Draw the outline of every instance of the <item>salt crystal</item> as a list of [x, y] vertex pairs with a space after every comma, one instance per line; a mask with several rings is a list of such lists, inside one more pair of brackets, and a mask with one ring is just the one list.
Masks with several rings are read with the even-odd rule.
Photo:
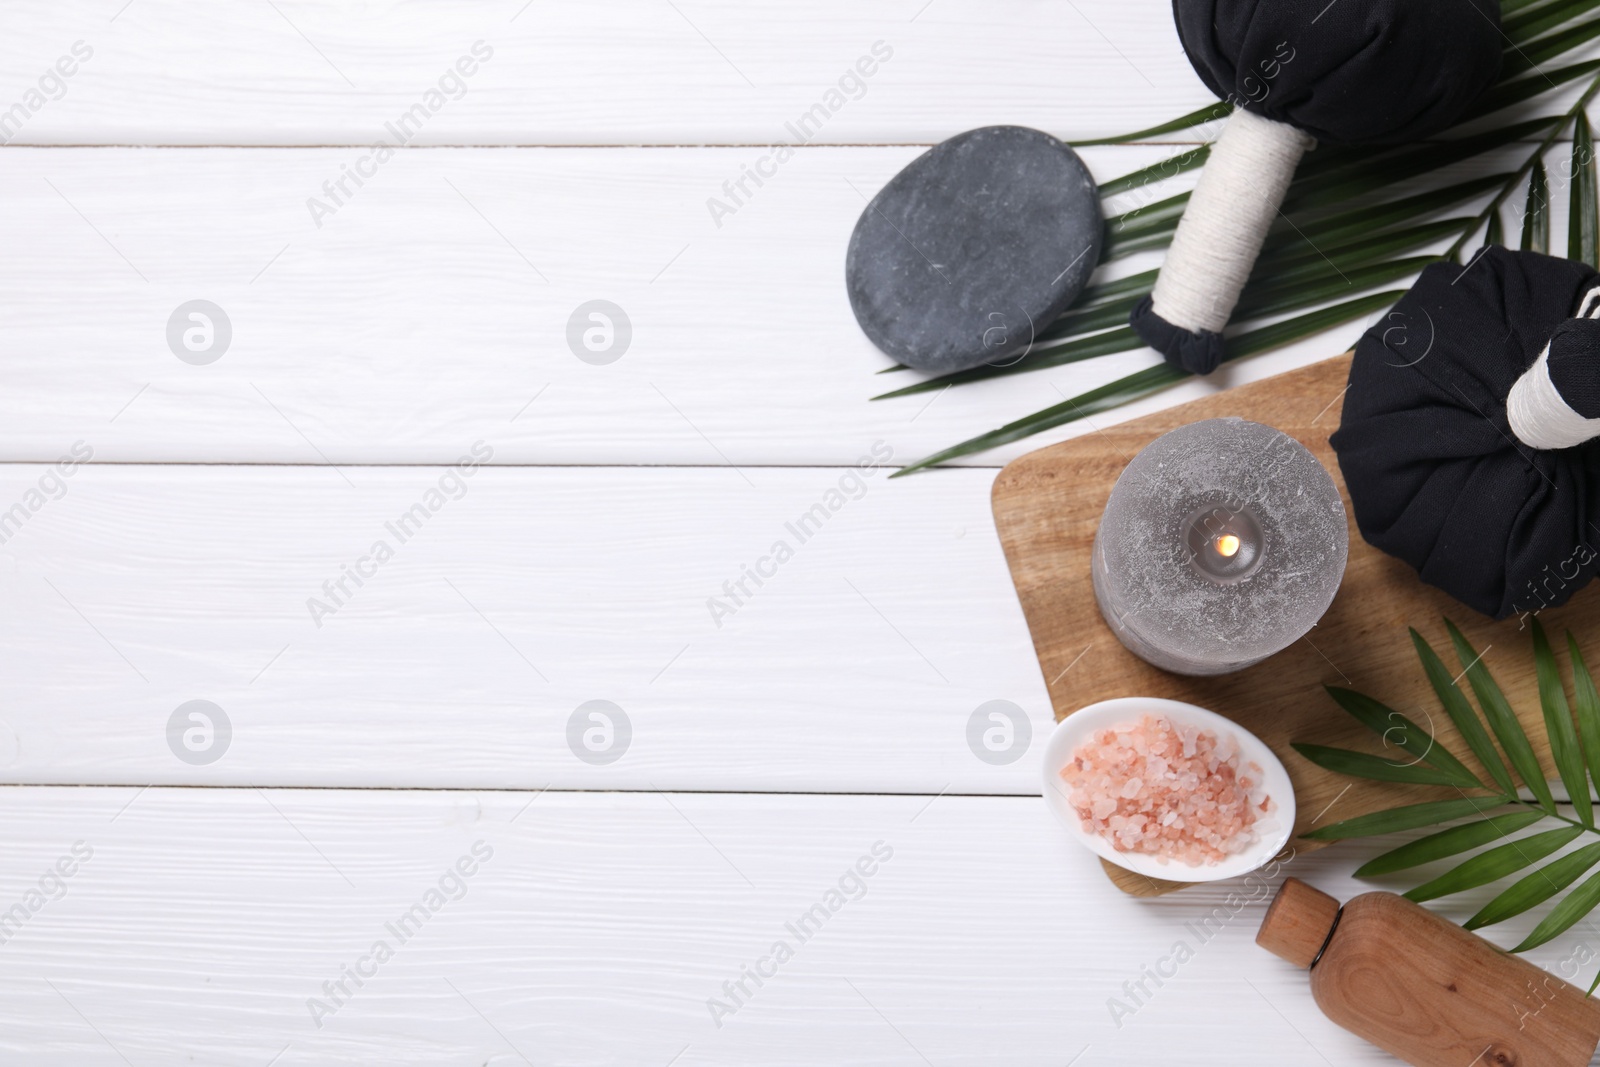
[[1087, 831], [1098, 834], [1119, 851], [1151, 855], [1163, 863], [1173, 859], [1194, 866], [1215, 864], [1246, 849], [1256, 838], [1254, 826], [1261, 813], [1270, 812], [1276, 805], [1260, 788], [1261, 768], [1253, 762], [1242, 765], [1237, 738], [1194, 728], [1184, 728], [1163, 717], [1147, 716], [1093, 733], [1059, 774], [1069, 787], [1069, 800]]

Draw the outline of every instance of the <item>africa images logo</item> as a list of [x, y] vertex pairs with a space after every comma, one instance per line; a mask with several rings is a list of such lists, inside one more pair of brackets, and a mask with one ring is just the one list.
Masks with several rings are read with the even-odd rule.
[[312, 222], [320, 230], [324, 218], [337, 213], [369, 179], [377, 175], [379, 166], [393, 158], [399, 148], [406, 146], [418, 135], [425, 124], [451, 100], [460, 100], [469, 90], [467, 80], [494, 56], [494, 49], [481, 39], [470, 47], [470, 55], [464, 54], [436, 80], [436, 84], [422, 93], [420, 100], [392, 121], [385, 123], [385, 130], [394, 140], [393, 144], [381, 137], [371, 145], [372, 151], [358, 158], [353, 166], [341, 163], [341, 174], [322, 183], [323, 197], [309, 197], [306, 203]]
[[721, 187], [722, 197], [707, 197], [706, 205], [712, 222], [721, 230], [724, 217], [736, 214], [754, 195], [751, 183], [758, 189], [778, 174], [778, 168], [796, 156], [796, 149], [812, 142], [833, 116], [845, 108], [849, 102], [863, 98], [868, 93], [868, 80], [894, 56], [894, 48], [882, 39], [871, 44], [870, 55], [862, 55], [811, 106], [794, 120], [784, 123], [785, 130], [793, 139], [793, 144], [779, 143], [774, 150], [757, 158], [753, 167], [742, 163], [740, 176], [724, 182]]

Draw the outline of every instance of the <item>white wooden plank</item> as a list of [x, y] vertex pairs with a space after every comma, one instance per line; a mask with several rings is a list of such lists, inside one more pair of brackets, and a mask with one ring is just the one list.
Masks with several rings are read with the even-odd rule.
[[[176, 0], [118, 0], [71, 4], [18, 0], [0, 12], [0, 66], [9, 71], [3, 106], [20, 100], [78, 40], [93, 53], [59, 89], [51, 80], [12, 143], [271, 144], [370, 144], [437, 85], [476, 41], [491, 54], [459, 88], [451, 81], [413, 144], [775, 143], [794, 140], [785, 127], [819, 102], [833, 109], [811, 139], [829, 143], [932, 142], [973, 126], [1017, 122], [1077, 138], [1111, 135], [1160, 122], [1204, 104], [1210, 97], [1183, 57], [1167, 13], [1113, 0], [1082, 0], [1066, 6], [1032, 0], [880, 0], [871, 4], [817, 0], [798, 5], [741, 4], [727, 0], [619, 0], [601, 5], [529, 3], [525, 0], [387, 0], [354, 6], [321, 0], [196, 6]], [[876, 46], [881, 62], [863, 79], [855, 65]]]
[[[478, 468], [467, 481], [438, 469], [86, 465], [61, 483], [52, 468], [0, 467], [0, 598], [0, 762], [7, 782], [555, 787], [1036, 793], [1038, 758], [1051, 717], [1043, 682], [989, 517], [989, 470], [886, 483], [885, 474], [821, 469]], [[168, 748], [168, 718], [189, 700], [214, 701], [232, 722], [231, 746], [217, 763], [191, 767]], [[576, 708], [592, 699], [616, 702], [632, 723], [631, 743], [617, 762], [593, 766], [574, 756], [565, 732]], [[1016, 703], [1033, 731], [1010, 765], [989, 765], [967, 747], [968, 718], [991, 699]], [[401, 517], [432, 502], [438, 511], [403, 527]], [[359, 588], [344, 576], [353, 568], [370, 573]], [[769, 574], [758, 587], [745, 568]]]
[[[18, 902], [77, 841], [94, 853], [3, 947], [0, 1047], [8, 1064], [240, 1065], [365, 1064], [670, 1064], [1004, 1065], [1165, 1063], [1182, 1047], [1185, 1062], [1204, 1065], [1382, 1064], [1392, 1061], [1326, 1021], [1312, 1003], [1305, 976], [1252, 944], [1271, 885], [1231, 882], [1148, 902], [1125, 897], [1108, 884], [1096, 861], [1063, 837], [1035, 798], [811, 797], [584, 794], [474, 794], [40, 789], [8, 789], [0, 798], [3, 904]], [[786, 929], [877, 844], [893, 852], [804, 944]], [[388, 929], [478, 842], [492, 853], [403, 945]], [[707, 1004], [782, 939], [795, 953], [718, 1028]], [[384, 940], [394, 951], [359, 988], [316, 1027], [307, 1003]], [[1343, 897], [1363, 888], [1346, 877], [1358, 849], [1329, 849], [1285, 868]], [[1194, 954], [1158, 989], [1141, 972], [1167, 959], [1181, 940]], [[1151, 995], [1118, 1021], [1109, 1004], [1139, 980]], [[1535, 957], [1550, 966], [1587, 932]]]
[[[842, 293], [842, 249], [863, 200], [929, 143], [979, 124], [1014, 121], [1081, 138], [1161, 121], [1207, 100], [1177, 49], [1165, 8], [1113, 2], [819, 1], [783, 9], [713, 0], [545, 5], [506, 0], [185, 5], [172, 0], [17, 1], [0, 10], [0, 121], [9, 254], [0, 260], [8, 314], [0, 325], [0, 460], [52, 461], [81, 442], [97, 462], [63, 479], [30, 463], [0, 467], [0, 779], [81, 784], [0, 789], [0, 1059], [9, 1064], [312, 1064], [1125, 1063], [1272, 1064], [1389, 1062], [1320, 1018], [1299, 975], [1251, 944], [1267, 888], [1227, 884], [1151, 902], [1125, 898], [1056, 830], [1034, 796], [1049, 707], [991, 526], [984, 469], [887, 484], [882, 471], [852, 482], [814, 537], [789, 529], [876, 446], [898, 463], [1153, 361], [1148, 352], [899, 404], [867, 404], [885, 360], [858, 335]], [[27, 149], [25, 145], [371, 145], [479, 40], [495, 52], [350, 199], [317, 225], [307, 206], [363, 149]], [[717, 226], [706, 203], [768, 149], [442, 149], [436, 145], [772, 145], [880, 40], [887, 57], [790, 162]], [[236, 332], [228, 354], [204, 367], [178, 361], [164, 335], [173, 308], [200, 297], [223, 305]], [[596, 297], [622, 304], [636, 333], [624, 359], [592, 367], [567, 350], [567, 317]], [[978, 704], [1015, 701], [1034, 738], [1013, 764], [983, 763], [965, 739]], [[624, 707], [632, 736], [615, 763], [585, 762], [569, 745], [573, 710], [596, 699]], [[173, 712], [192, 699], [217, 702], [232, 734], [217, 762], [186, 762], [171, 748]], [[785, 930], [879, 840], [895, 852], [813, 940]], [[405, 945], [387, 929], [480, 840], [494, 854]], [[718, 1028], [707, 1003], [783, 937], [798, 954]], [[781, 539], [796, 550], [718, 627], [707, 604]], [[78, 40], [94, 54], [17, 129], [14, 106]], [[322, 989], [381, 938], [397, 951], [346, 1005]], [[1343, 897], [1362, 848], [1331, 849], [1290, 867]], [[1231, 371], [1234, 383], [1326, 355], [1356, 335], [1357, 327]], [[1145, 1002], [1127, 990], [1182, 939], [1197, 955]], [[451, 482], [443, 469], [368, 464], [451, 463], [481, 441], [500, 465]], [[1102, 178], [1150, 161], [1165, 148], [1091, 150]], [[360, 791], [143, 788], [150, 784], [388, 786]], [[342, 576], [382, 539], [395, 553], [357, 588]], [[389, 528], [433, 487], [445, 491], [414, 535]], [[60, 885], [41, 876], [79, 843], [94, 854]], [[1553, 968], [1594, 940], [1583, 928], [1537, 958]], [[122, 466], [110, 462], [296, 464], [301, 466]], [[1220, 906], [1228, 917], [1214, 938], [1194, 932]], [[785, 797], [770, 790], [921, 794]], [[1221, 381], [1172, 392], [1144, 409], [1220, 387]], [[1061, 433], [975, 460], [991, 466]], [[307, 598], [338, 606], [317, 626]], [[310, 999], [338, 1007], [315, 1025]]]
[[[442, 149], [403, 152], [317, 229], [304, 203], [357, 156], [348, 150], [12, 150], [0, 178], [0, 194], [11, 207], [11, 254], [0, 261], [10, 312], [0, 324], [0, 379], [6, 382], [7, 419], [0, 421], [0, 459], [49, 461], [80, 437], [105, 461], [448, 463], [479, 437], [495, 444], [495, 463], [851, 464], [880, 438], [905, 462], [1155, 362], [1148, 349], [930, 395], [873, 403], [867, 398], [914, 378], [875, 373], [891, 363], [861, 335], [846, 301], [841, 262], [863, 200], [919, 152], [917, 148], [826, 148], [803, 151], [718, 229], [704, 204], [754, 159], [748, 149]], [[567, 343], [568, 320], [594, 298], [618, 303], [632, 322], [632, 343], [618, 361], [600, 367], [579, 360]], [[218, 303], [232, 324], [231, 346], [208, 366], [182, 362], [168, 345], [168, 319], [195, 298]], [[1163, 405], [1340, 352], [1363, 328], [1358, 322], [1147, 403]], [[1087, 158], [1097, 173], [1110, 177], [1161, 157], [1169, 148], [1094, 149]], [[1093, 425], [1086, 422], [968, 461], [987, 466]]]

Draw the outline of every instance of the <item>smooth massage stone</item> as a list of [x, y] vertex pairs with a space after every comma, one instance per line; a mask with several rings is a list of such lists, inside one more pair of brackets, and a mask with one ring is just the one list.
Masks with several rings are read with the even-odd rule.
[[860, 327], [877, 347], [909, 367], [938, 373], [1015, 360], [1082, 290], [1098, 261], [1104, 222], [1096, 183], [1072, 148], [1043, 132], [1021, 127], [995, 125], [962, 133], [930, 149], [895, 176], [866, 207], [851, 236], [846, 265], [848, 295]]

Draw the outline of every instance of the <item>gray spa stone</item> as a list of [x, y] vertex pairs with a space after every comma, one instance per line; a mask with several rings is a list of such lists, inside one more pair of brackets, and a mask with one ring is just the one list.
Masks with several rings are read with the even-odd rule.
[[861, 328], [877, 347], [908, 366], [937, 374], [1015, 360], [1081, 291], [1098, 261], [1104, 224], [1096, 183], [1073, 150], [1050, 135], [1025, 127], [993, 126], [960, 133], [918, 157], [890, 181], [867, 206], [851, 235], [846, 264], [848, 296]]

